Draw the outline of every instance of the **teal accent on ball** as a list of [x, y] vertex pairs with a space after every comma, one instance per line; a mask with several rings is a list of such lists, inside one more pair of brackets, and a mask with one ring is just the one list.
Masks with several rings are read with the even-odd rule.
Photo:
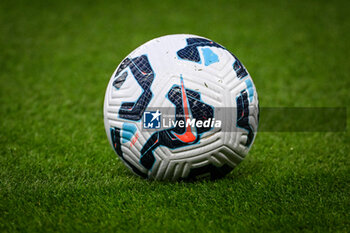
[[249, 102], [252, 102], [253, 100], [254, 92], [252, 80], [249, 78], [246, 80], [245, 81], [246, 84], [249, 97]]
[[132, 123], [123, 123], [122, 134], [122, 142], [124, 143], [131, 140], [131, 139], [137, 130], [136, 126]]
[[204, 56], [204, 62], [205, 66], [208, 66], [214, 63], [219, 62], [219, 60], [218, 55], [213, 52], [210, 48], [202, 48], [203, 58]]

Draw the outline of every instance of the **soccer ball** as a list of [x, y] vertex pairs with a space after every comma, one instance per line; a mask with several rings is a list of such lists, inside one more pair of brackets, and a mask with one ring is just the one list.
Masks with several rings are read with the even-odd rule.
[[258, 98], [256, 90], [250, 75], [240, 61], [224, 47], [208, 39], [194, 35], [179, 34], [165, 36], [151, 40], [137, 48], [124, 59], [117, 68], [110, 79], [105, 95], [104, 106], [104, 123], [107, 136], [111, 145], [120, 158], [129, 169], [141, 177], [159, 180], [191, 180], [207, 176], [213, 179], [223, 177], [242, 161], [252, 146], [257, 131], [259, 116]]

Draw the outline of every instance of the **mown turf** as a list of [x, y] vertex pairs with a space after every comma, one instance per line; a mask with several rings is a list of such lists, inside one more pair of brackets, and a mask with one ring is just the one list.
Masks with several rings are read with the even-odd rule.
[[175, 33], [190, 33], [205, 36], [222, 44], [236, 54], [249, 70], [257, 87], [262, 107], [286, 106], [291, 107], [349, 107], [350, 7], [348, 1], [300, 1], [263, 3], [258, 1], [184, 1], [162, 2], [154, 0], [145, 2], [121, 1], [100, 2], [96, 1], [73, 2], [1, 1], [0, 8], [0, 225], [1, 231], [53, 232], [60, 231], [98, 232], [102, 231], [155, 232], [188, 232], [315, 231], [348, 231], [350, 227], [350, 188], [349, 131], [321, 133], [284, 133], [260, 132], [247, 159], [225, 178], [214, 182], [180, 183], [149, 182], [132, 175], [117, 158], [107, 141], [103, 127], [102, 108], [105, 89], [110, 76], [122, 58], [139, 45], [155, 37]]

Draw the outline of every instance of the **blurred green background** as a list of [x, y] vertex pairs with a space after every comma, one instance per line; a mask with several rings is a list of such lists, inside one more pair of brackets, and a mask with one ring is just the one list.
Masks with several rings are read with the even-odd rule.
[[259, 133], [251, 151], [244, 162], [225, 178], [214, 182], [178, 183], [149, 182], [132, 175], [119, 160], [108, 144], [104, 131], [102, 111], [104, 92], [111, 74], [124, 57], [135, 48], [149, 40], [166, 34], [183, 33], [197, 34], [211, 39], [225, 46], [239, 58], [251, 74], [257, 88], [261, 107], [349, 107], [350, 5], [349, 1], [190, 1], [1, 1], [0, 8], [0, 231], [42, 232], [65, 231], [98, 232], [102, 231], [155, 232], [193, 232], [310, 231], [348, 231], [350, 227], [349, 131], [321, 133]]

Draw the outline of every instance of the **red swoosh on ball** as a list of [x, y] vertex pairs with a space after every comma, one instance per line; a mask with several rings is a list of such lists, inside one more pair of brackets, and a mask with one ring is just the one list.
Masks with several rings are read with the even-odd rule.
[[[192, 129], [190, 125], [189, 125], [185, 128], [185, 132], [182, 134], [173, 133], [175, 137], [176, 137], [181, 141], [185, 143], [190, 143], [196, 140], [196, 136], [193, 134]], [[183, 101], [183, 105], [185, 116], [185, 126], [189, 118], [189, 104], [186, 92], [184, 85], [183, 79], [181, 76], [181, 88]]]

